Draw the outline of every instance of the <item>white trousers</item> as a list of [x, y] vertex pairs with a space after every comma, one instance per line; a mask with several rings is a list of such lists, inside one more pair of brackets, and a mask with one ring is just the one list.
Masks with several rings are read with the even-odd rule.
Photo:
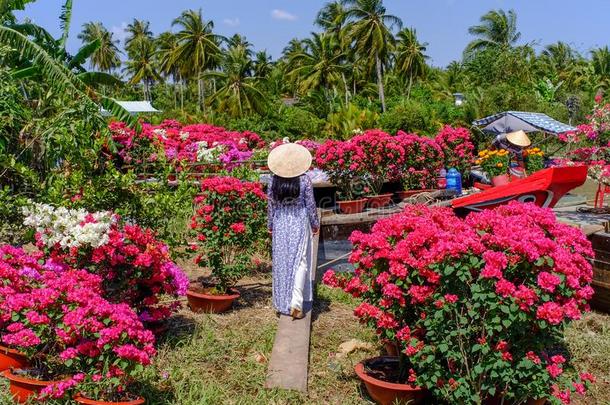
[[291, 309], [303, 310], [304, 292], [305, 286], [311, 277], [311, 270], [309, 265], [310, 261], [308, 256], [311, 255], [311, 230], [308, 225], [305, 238], [306, 244], [304, 250], [299, 259], [299, 264], [295, 275], [292, 295], [291, 304]]

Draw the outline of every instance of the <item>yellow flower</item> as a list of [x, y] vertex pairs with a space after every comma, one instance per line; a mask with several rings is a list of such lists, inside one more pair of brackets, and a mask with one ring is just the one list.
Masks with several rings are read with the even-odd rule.
[[504, 166], [503, 163], [498, 163], [497, 162], [496, 167], [501, 168]]
[[486, 155], [486, 150], [482, 150], [484, 151], [480, 151], [478, 154], [479, 157], [482, 157]]

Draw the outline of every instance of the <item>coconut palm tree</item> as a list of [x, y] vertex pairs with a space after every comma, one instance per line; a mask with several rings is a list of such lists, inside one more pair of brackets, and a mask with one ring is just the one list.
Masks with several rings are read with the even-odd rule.
[[149, 42], [153, 40], [153, 34], [150, 28], [150, 22], [148, 21], [139, 20], [134, 18], [133, 22], [128, 25], [125, 31], [127, 32], [127, 36], [125, 40], [125, 49], [131, 59], [132, 52], [141, 52], [142, 46], [146, 47], [150, 45], [141, 45], [145, 42]]
[[254, 70], [254, 64], [247, 54], [247, 50], [242, 46], [230, 47], [223, 56], [220, 71], [205, 72], [204, 76], [217, 79], [221, 84], [217, 91], [211, 96], [211, 102], [218, 102], [218, 110], [228, 113], [231, 117], [239, 117], [254, 112], [263, 113], [266, 97], [258, 87], [258, 79], [251, 74]]
[[246, 37], [239, 34], [235, 34], [227, 40], [227, 44], [229, 48], [234, 47], [242, 47], [246, 50], [246, 54], [247, 54], [249, 58], [251, 58], [253, 53], [251, 49], [253, 45], [246, 38]]
[[508, 13], [501, 9], [499, 10], [492, 10], [482, 16], [480, 19], [481, 24], [469, 28], [469, 33], [477, 38], [468, 44], [465, 51], [466, 54], [490, 48], [508, 48], [513, 46], [520, 38], [521, 34], [517, 28], [517, 16], [514, 10], [509, 10]]
[[182, 71], [185, 69], [183, 63], [179, 60], [175, 59], [175, 55], [178, 48], [178, 43], [176, 35], [170, 32], [162, 32], [156, 39], [156, 59], [159, 71], [160, 74], [164, 76], [165, 79], [171, 78], [173, 85], [174, 106], [177, 105], [176, 85], [180, 90], [181, 109], [183, 109], [184, 99], [184, 95], [182, 79]]
[[155, 43], [152, 41], [140, 41], [138, 44], [138, 48], [132, 47], [131, 49], [132, 57], [126, 64], [125, 70], [130, 77], [129, 84], [134, 84], [143, 83], [143, 95], [145, 100], [151, 100], [150, 88], [153, 82], [158, 81], [163, 81], [156, 64], [156, 52]]
[[221, 53], [220, 44], [223, 39], [222, 37], [213, 33], [214, 24], [211, 20], [207, 22], [203, 20], [201, 9], [197, 11], [193, 10], [184, 11], [181, 16], [174, 20], [171, 25], [180, 27], [180, 31], [176, 34], [178, 43], [175, 55], [175, 60], [182, 60], [187, 68], [185, 70], [189, 75], [197, 80], [198, 86], [198, 108], [202, 108], [205, 112], [205, 92], [204, 83], [202, 75], [204, 71], [214, 65], [218, 59]]
[[368, 61], [373, 56], [377, 78], [378, 91], [383, 113], [386, 109], [384, 87], [383, 80], [383, 66], [386, 62], [394, 42], [394, 38], [392, 32], [393, 28], [402, 29], [402, 20], [394, 15], [387, 14], [382, 0], [343, 0], [342, 3], [346, 8], [345, 12], [348, 19], [351, 22], [348, 28], [349, 36], [355, 47], [356, 53], [361, 61]]
[[317, 34], [319, 33], [313, 33], [311, 38], [304, 40], [305, 47], [304, 51], [298, 54], [292, 56], [291, 61], [293, 68], [288, 75], [299, 78], [299, 89], [303, 94], [322, 88], [328, 99], [330, 89], [335, 89], [338, 84], [343, 83], [344, 89], [346, 93], [348, 92], [347, 85], [344, 74], [347, 70], [347, 66], [343, 62], [346, 56], [337, 45], [335, 37], [329, 33]]
[[108, 31], [101, 22], [88, 22], [82, 25], [84, 26], [78, 37], [85, 45], [97, 41], [101, 45], [90, 55], [90, 64], [92, 68], [110, 73], [115, 68], [120, 67], [121, 63], [119, 56], [120, 52], [117, 45], [119, 41], [113, 39], [113, 33]]
[[610, 88], [610, 51], [607, 45], [605, 47], [592, 50], [591, 53], [591, 65], [593, 69], [595, 84], [595, 88], [602, 90], [606, 90]]
[[319, 12], [314, 23], [326, 31], [339, 35], [344, 28], [347, 21], [347, 17], [345, 8], [341, 2], [337, 1], [333, 1], [326, 4]]
[[408, 85], [407, 98], [409, 98], [414, 79], [422, 78], [426, 76], [427, 66], [426, 61], [429, 57], [425, 54], [428, 43], [420, 43], [417, 37], [416, 30], [411, 28], [406, 28], [397, 33], [397, 44], [395, 54], [395, 72], [401, 77], [408, 80]]
[[256, 53], [255, 58], [253, 62], [253, 67], [255, 76], [263, 80], [267, 78], [271, 72], [273, 68], [272, 57], [264, 50]]

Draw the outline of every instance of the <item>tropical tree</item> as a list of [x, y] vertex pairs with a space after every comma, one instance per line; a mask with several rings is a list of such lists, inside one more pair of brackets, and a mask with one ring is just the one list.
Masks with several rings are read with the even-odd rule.
[[125, 70], [130, 77], [129, 84], [134, 84], [143, 83], [143, 95], [145, 100], [151, 100], [150, 86], [156, 81], [162, 81], [163, 79], [158, 70], [156, 62], [156, 49], [153, 41], [142, 41], [138, 44], [138, 48], [132, 47], [131, 51], [132, 57], [126, 64]]
[[407, 97], [409, 99], [414, 79], [425, 77], [427, 70], [426, 60], [429, 57], [425, 54], [428, 43], [420, 43], [417, 37], [416, 30], [411, 28], [406, 28], [397, 33], [397, 42], [395, 54], [395, 71], [399, 76], [408, 80], [408, 86]]
[[254, 61], [254, 65], [253, 67], [255, 76], [262, 80], [266, 79], [270, 74], [273, 69], [272, 57], [264, 50], [256, 53]]
[[342, 32], [347, 22], [347, 17], [344, 5], [338, 1], [334, 1], [326, 4], [319, 12], [314, 23], [327, 32], [331, 32], [339, 36]]
[[150, 28], [150, 22], [136, 19], [135, 19], [129, 24], [125, 30], [127, 34], [125, 41], [125, 49], [127, 52], [130, 59], [134, 53], [141, 52], [142, 46], [147, 47], [142, 43], [147, 43], [153, 40], [153, 34]]
[[184, 69], [184, 64], [175, 58], [178, 47], [178, 43], [176, 35], [170, 32], [165, 32], [160, 34], [158, 38], [156, 38], [156, 61], [160, 74], [164, 76], [165, 79], [171, 78], [173, 85], [174, 106], [177, 106], [176, 84], [180, 87], [181, 102], [181, 109], [183, 109], [184, 101], [184, 95], [182, 81], [182, 72]]
[[198, 108], [202, 108], [205, 112], [205, 91], [203, 77], [202, 75], [204, 71], [214, 65], [221, 53], [220, 44], [223, 38], [213, 33], [214, 23], [211, 21], [204, 21], [202, 15], [201, 8], [197, 11], [193, 10], [184, 11], [181, 16], [174, 20], [172, 25], [180, 27], [180, 31], [176, 34], [178, 43], [174, 58], [183, 61], [185, 65], [185, 70], [189, 75], [197, 80], [198, 96]]
[[255, 112], [259, 113], [263, 113], [266, 98], [258, 86], [259, 83], [256, 77], [251, 76], [255, 66], [242, 45], [235, 47], [230, 47], [225, 53], [222, 60], [220, 71], [213, 71], [205, 73], [204, 76], [217, 79], [221, 84], [217, 91], [211, 97], [211, 102], [217, 102], [219, 111], [225, 112], [234, 117], [238, 117]]
[[89, 58], [91, 67], [109, 73], [114, 69], [120, 67], [121, 61], [119, 56], [120, 52], [117, 45], [119, 41], [113, 38], [113, 33], [108, 31], [101, 22], [88, 22], [83, 25], [82, 32], [77, 36], [85, 45], [96, 42], [99, 43], [99, 47], [91, 54]]
[[499, 48], [503, 49], [511, 47], [520, 39], [521, 35], [517, 28], [517, 16], [514, 10], [509, 10], [508, 13], [501, 9], [499, 10], [492, 10], [482, 16], [480, 19], [481, 24], [469, 28], [469, 33], [477, 38], [468, 44], [465, 52], [466, 54], [490, 48]]
[[379, 97], [383, 113], [386, 109], [383, 79], [383, 66], [386, 62], [390, 52], [394, 43], [394, 38], [392, 32], [393, 28], [402, 29], [402, 20], [394, 15], [387, 14], [382, 0], [343, 0], [342, 4], [347, 7], [345, 13], [349, 21], [351, 21], [349, 28], [349, 36], [355, 47], [355, 51], [359, 58], [359, 62], [364, 63], [370, 59], [371, 53], [374, 57], [373, 60], [375, 64]]
[[[302, 93], [306, 93], [311, 90], [323, 88], [326, 92], [341, 82], [342, 74], [348, 67], [342, 63], [345, 56], [334, 43], [335, 39], [332, 35], [313, 33], [311, 38], [304, 40], [305, 47], [304, 51], [298, 54], [292, 56], [292, 65], [296, 67], [289, 74], [299, 77], [300, 89]], [[348, 85], [344, 82], [344, 86]]]
[[610, 51], [607, 45], [606, 47], [595, 49], [591, 53], [591, 65], [593, 69], [594, 77], [594, 85], [596, 89], [604, 90], [604, 91], [610, 88]]
[[250, 57], [251, 57], [253, 53], [251, 49], [253, 45], [246, 39], [246, 37], [239, 34], [235, 34], [227, 40], [227, 45], [231, 48], [242, 47], [246, 50], [246, 54]]

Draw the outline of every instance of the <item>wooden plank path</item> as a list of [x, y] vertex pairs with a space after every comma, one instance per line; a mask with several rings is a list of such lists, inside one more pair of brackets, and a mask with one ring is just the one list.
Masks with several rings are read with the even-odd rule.
[[[279, 388], [299, 391], [307, 394], [308, 382], [309, 354], [312, 310], [311, 308], [303, 319], [293, 320], [290, 316], [280, 315], [275, 339], [269, 364], [265, 388]], [[313, 254], [311, 274], [312, 282], [316, 280], [317, 259], [319, 235], [314, 235], [312, 248]]]

